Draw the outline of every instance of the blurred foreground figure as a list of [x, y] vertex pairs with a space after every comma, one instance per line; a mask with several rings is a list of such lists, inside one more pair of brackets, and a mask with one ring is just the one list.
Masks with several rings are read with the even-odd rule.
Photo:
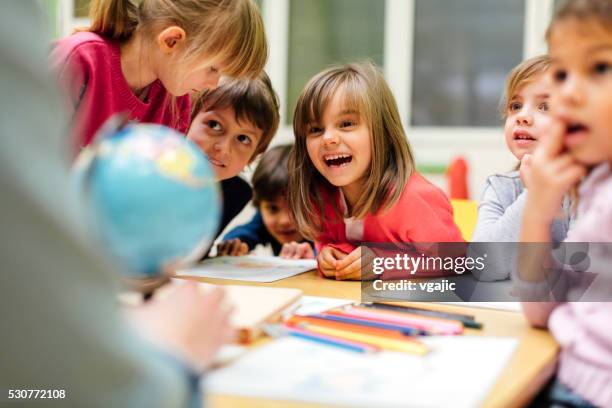
[[[2, 325], [0, 340], [0, 380], [1, 400], [6, 401], [8, 390], [57, 390], [57, 407], [168, 407], [201, 405], [198, 374], [224, 339], [227, 313], [215, 313], [222, 297], [221, 292], [204, 297], [190, 284], [179, 288], [180, 298], [155, 301], [133, 311], [132, 319], [153, 342], [148, 342], [130, 328], [116, 300], [117, 275], [105, 259], [98, 255], [85, 226], [84, 213], [69, 184], [68, 165], [68, 147], [63, 145], [68, 121], [63, 112], [52, 80], [46, 69], [49, 42], [45, 37], [43, 19], [34, 0], [21, 0], [4, 4], [0, 18], [0, 198], [2, 281], [0, 288], [0, 318]], [[32, 399], [15, 400], [15, 406], [38, 406], [55, 405], [50, 400]], [[207, 310], [201, 314], [187, 312], [194, 302]], [[178, 314], [187, 317], [180, 322], [167, 323]], [[207, 338], [195, 335], [195, 329], [207, 334]]]

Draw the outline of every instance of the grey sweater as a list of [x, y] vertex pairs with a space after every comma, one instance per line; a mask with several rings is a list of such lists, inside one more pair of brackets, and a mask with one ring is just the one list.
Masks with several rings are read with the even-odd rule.
[[[522, 183], [518, 170], [504, 174], [492, 175], [487, 179], [482, 198], [478, 208], [478, 218], [469, 251], [470, 256], [475, 257], [487, 254], [486, 268], [484, 271], [472, 270], [473, 274], [477, 279], [485, 281], [492, 281], [509, 279], [514, 263], [514, 257], [521, 227], [523, 211], [527, 195], [527, 191]], [[553, 243], [561, 243], [565, 238], [570, 226], [570, 201], [566, 198], [562, 203], [563, 213], [567, 215], [562, 219], [555, 219], [551, 226], [551, 236]]]

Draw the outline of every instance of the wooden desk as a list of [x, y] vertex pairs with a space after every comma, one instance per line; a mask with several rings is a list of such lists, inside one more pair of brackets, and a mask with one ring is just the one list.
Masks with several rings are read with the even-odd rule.
[[[526, 405], [551, 376], [555, 368], [558, 346], [548, 332], [531, 328], [521, 314], [513, 312], [426, 303], [418, 303], [417, 306], [438, 310], [456, 311], [474, 315], [478, 321], [484, 324], [483, 330], [466, 329], [466, 334], [474, 335], [515, 337], [520, 340], [516, 350], [508, 364], [489, 393], [483, 406], [488, 407], [517, 407]], [[218, 284], [238, 284], [277, 287], [289, 287], [302, 289], [305, 295], [342, 298], [360, 301], [360, 282], [347, 282], [322, 279], [315, 272], [311, 272], [268, 284], [201, 278], [192, 279]], [[316, 405], [284, 401], [278, 401], [222, 395], [210, 395], [208, 403], [213, 407], [312, 407]]]

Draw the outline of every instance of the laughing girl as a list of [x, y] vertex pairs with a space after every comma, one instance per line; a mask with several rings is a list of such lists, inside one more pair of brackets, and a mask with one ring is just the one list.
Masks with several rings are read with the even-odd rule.
[[329, 68], [313, 77], [303, 91], [298, 101], [294, 117], [294, 129], [296, 144], [289, 162], [289, 203], [301, 235], [316, 241], [318, 269], [327, 278], [359, 280], [362, 276], [361, 264], [362, 246], [366, 243], [413, 243], [462, 242], [461, 235], [453, 220], [452, 208], [445, 194], [415, 171], [414, 158], [403, 129], [395, 100], [380, 71], [372, 63], [359, 63]]

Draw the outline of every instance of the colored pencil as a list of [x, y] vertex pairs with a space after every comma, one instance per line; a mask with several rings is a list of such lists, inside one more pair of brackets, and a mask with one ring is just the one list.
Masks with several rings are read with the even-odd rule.
[[414, 327], [408, 327], [404, 325], [391, 324], [387, 323], [375, 322], [370, 320], [353, 318], [344, 316], [325, 314], [317, 314], [306, 316], [313, 318], [327, 320], [355, 325], [364, 326], [398, 332], [403, 335], [407, 336], [422, 335], [429, 334], [421, 329]]
[[370, 308], [387, 310], [391, 310], [399, 312], [406, 312], [426, 316], [437, 317], [450, 320], [456, 320], [461, 322], [464, 327], [478, 329], [482, 329], [483, 324], [475, 321], [474, 316], [435, 310], [416, 308], [418, 307], [399, 305], [392, 305], [384, 303], [379, 303], [375, 302], [370, 304], [368, 303], [362, 304], [359, 306]]
[[459, 334], [463, 332], [463, 325], [459, 322], [430, 317], [421, 316], [412, 314], [387, 311], [356, 307], [351, 307], [350, 309], [334, 310], [328, 310], [325, 314], [344, 316], [352, 318], [360, 318], [370, 320], [377, 322], [395, 324], [405, 324], [437, 334]]
[[387, 338], [378, 336], [330, 328], [311, 324], [306, 326], [309, 331], [351, 341], [356, 341], [380, 347], [386, 349], [396, 351], [400, 351], [418, 355], [424, 355], [429, 351], [426, 345], [420, 342], [411, 339], [403, 340]]
[[286, 330], [287, 334], [294, 337], [303, 339], [352, 351], [362, 353], [368, 353], [380, 351], [380, 347], [362, 342], [355, 341], [348, 339], [344, 339], [331, 336], [321, 333], [314, 332], [308, 329], [286, 326], [286, 324], [282, 329]]
[[368, 326], [361, 324], [356, 324], [337, 321], [333, 319], [329, 319], [329, 317], [335, 318], [335, 316], [329, 316], [324, 318], [311, 316], [293, 316], [285, 322], [289, 325], [300, 327], [305, 324], [313, 324], [325, 327], [351, 331], [360, 333], [376, 335], [389, 338], [404, 339], [408, 339], [411, 337], [404, 334], [399, 330], [392, 330]]

